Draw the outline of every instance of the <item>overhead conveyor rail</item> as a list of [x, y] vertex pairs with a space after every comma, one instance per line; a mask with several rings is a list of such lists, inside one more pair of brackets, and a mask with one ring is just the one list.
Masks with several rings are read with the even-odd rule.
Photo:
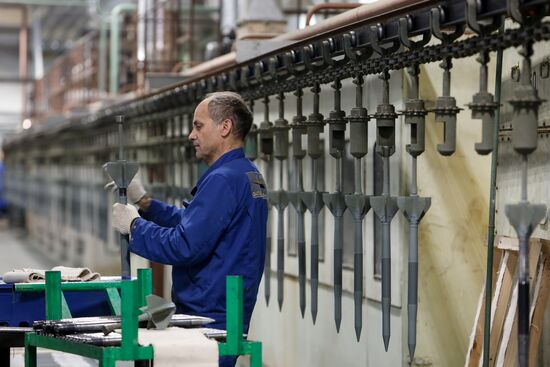
[[[533, 152], [543, 131], [538, 124], [538, 109], [542, 102], [530, 80], [532, 48], [537, 42], [550, 40], [550, 22], [542, 17], [549, 14], [550, 1], [491, 0], [487, 1], [458, 0], [408, 2], [393, 12], [385, 5], [376, 5], [380, 11], [335, 28], [306, 36], [283, 47], [241, 62], [229, 55], [218, 61], [213, 72], [203, 72], [183, 82], [155, 93], [116, 104], [84, 117], [72, 118], [53, 128], [35, 129], [5, 142], [7, 189], [16, 207], [31, 208], [31, 203], [40, 202], [56, 215], [51, 219], [43, 215], [38, 221], [48, 232], [47, 223], [58, 223], [77, 215], [91, 238], [102, 236], [105, 248], [111, 248], [114, 240], [102, 218], [113, 199], [101, 193], [99, 164], [116, 158], [118, 143], [115, 116], [124, 115], [127, 159], [140, 163], [148, 189], [154, 197], [176, 204], [189, 197], [191, 188], [206, 167], [195, 160], [192, 142], [188, 138], [192, 128], [194, 108], [204, 96], [215, 91], [230, 90], [240, 93], [252, 105], [262, 103], [263, 121], [248, 137], [246, 152], [250, 159], [260, 159], [270, 190], [271, 216], [278, 235], [269, 234], [267, 245], [265, 299], [269, 303], [271, 288], [271, 240], [276, 238], [277, 305], [281, 310], [285, 303], [286, 261], [291, 243], [296, 245], [299, 307], [303, 318], [309, 306], [313, 323], [317, 321], [321, 280], [319, 266], [330, 249], [334, 321], [339, 332], [346, 286], [344, 213], [351, 213], [353, 221], [352, 245], [354, 329], [358, 341], [364, 326], [363, 319], [365, 245], [376, 236], [365, 233], [365, 215], [373, 215], [379, 229], [376, 240], [380, 253], [374, 266], [379, 266], [382, 339], [386, 351], [390, 345], [392, 308], [395, 304], [396, 285], [392, 278], [396, 238], [393, 234], [404, 214], [409, 233], [407, 264], [407, 339], [409, 358], [413, 360], [416, 346], [416, 321], [418, 309], [419, 255], [421, 220], [433, 203], [442, 198], [422, 194], [417, 181], [417, 161], [425, 151], [426, 119], [431, 113], [445, 128], [436, 151], [445, 158], [454, 155], [460, 134], [457, 130], [457, 115], [462, 112], [451, 92], [453, 60], [479, 55], [479, 74], [472, 77], [479, 87], [470, 104], [472, 123], [482, 127], [479, 143], [468, 147], [481, 155], [494, 154], [499, 125], [497, 119], [500, 97], [489, 92], [489, 64], [493, 53], [520, 46], [524, 75], [512, 104], [514, 113], [512, 138], [515, 150], [524, 157], [523, 188], [520, 204], [509, 205], [507, 213], [523, 244], [527, 244], [534, 228], [546, 212], [546, 206], [527, 202], [527, 156]], [[421, 96], [422, 66], [441, 61], [443, 88], [433, 107], [428, 108]], [[406, 70], [412, 79], [402, 111], [397, 109], [391, 95], [396, 89], [394, 81], [400, 77], [399, 70]], [[363, 99], [374, 75], [382, 79], [375, 111], [368, 111]], [[326, 190], [319, 179], [329, 159], [336, 166], [334, 191]], [[520, 316], [520, 367], [527, 367], [528, 327]], [[520, 312], [528, 312], [529, 299], [528, 264], [523, 263]], [[410, 181], [398, 187], [392, 168], [404, 156], [411, 164], [402, 165]], [[352, 82], [356, 102], [349, 112], [343, 108], [341, 89]], [[364, 166], [378, 163], [380, 187], [372, 191], [365, 182], [373, 179]], [[368, 155], [368, 126], [370, 122], [376, 134], [372, 160]], [[325, 239], [325, 213], [331, 214], [334, 234]], [[268, 104], [278, 100], [277, 119], [273, 125]], [[410, 134], [401, 138], [401, 114]], [[324, 117], [323, 92], [330, 102], [328, 115]], [[353, 188], [347, 189], [343, 177], [352, 177]], [[505, 18], [515, 25], [499, 31]], [[347, 166], [344, 158], [353, 157], [352, 167]], [[285, 217], [296, 221], [285, 227]], [[79, 217], [96, 218], [89, 223]], [[330, 156], [325, 154], [325, 146], [329, 146]], [[311, 108], [305, 112], [306, 99]]]

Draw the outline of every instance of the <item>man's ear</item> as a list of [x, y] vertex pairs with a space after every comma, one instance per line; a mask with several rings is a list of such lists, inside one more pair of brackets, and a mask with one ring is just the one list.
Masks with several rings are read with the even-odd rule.
[[230, 119], [224, 119], [220, 124], [222, 138], [223, 136], [224, 138], [230, 135], [233, 129], [233, 121]]

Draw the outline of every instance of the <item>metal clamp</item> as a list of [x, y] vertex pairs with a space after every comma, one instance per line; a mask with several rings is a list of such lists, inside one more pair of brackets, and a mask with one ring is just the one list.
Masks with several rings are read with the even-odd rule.
[[466, 21], [469, 28], [476, 33], [480, 35], [490, 34], [499, 28], [502, 20], [501, 18], [496, 16], [492, 18], [490, 23], [485, 22], [481, 22], [478, 18], [478, 14], [481, 2], [477, 0], [467, 0], [466, 15]]
[[375, 52], [382, 56], [385, 56], [395, 52], [399, 49], [400, 45], [400, 41], [398, 39], [387, 41], [383, 41], [382, 39], [384, 36], [384, 27], [380, 24], [370, 26], [368, 34], [370, 45]]
[[445, 18], [445, 9], [443, 6], [439, 6], [431, 9], [430, 22], [431, 30], [434, 36], [440, 40], [445, 44], [449, 44], [453, 42], [457, 39], [464, 34], [465, 24], [460, 24], [454, 27], [453, 31], [449, 33], [443, 32], [441, 25]]
[[422, 39], [418, 41], [412, 41], [410, 38], [408, 33], [410, 28], [412, 27], [413, 18], [409, 14], [407, 16], [400, 18], [398, 24], [398, 29], [399, 39], [401, 43], [405, 46], [410, 49], [417, 49], [423, 47], [430, 41], [431, 37], [431, 30], [428, 30], [422, 33]]

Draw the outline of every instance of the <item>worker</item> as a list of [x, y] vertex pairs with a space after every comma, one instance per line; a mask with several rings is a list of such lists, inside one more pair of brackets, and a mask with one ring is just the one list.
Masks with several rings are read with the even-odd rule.
[[[129, 251], [155, 262], [172, 265], [172, 298], [177, 308], [175, 312], [209, 317], [216, 320], [212, 327], [226, 330], [226, 275], [239, 275], [243, 277], [244, 297], [244, 329], [247, 333], [263, 270], [265, 257], [267, 216], [267, 190], [264, 179], [255, 166], [244, 154], [244, 140], [252, 125], [252, 115], [241, 96], [232, 92], [216, 92], [208, 95], [195, 109], [193, 127], [189, 137], [195, 148], [197, 158], [209, 166], [192, 191], [193, 199], [179, 208], [154, 199], [148, 196], [137, 175], [127, 187], [128, 200], [140, 208], [139, 212], [133, 205], [113, 204], [112, 226], [122, 234], [130, 234]], [[220, 357], [220, 366], [234, 366], [236, 358]]]

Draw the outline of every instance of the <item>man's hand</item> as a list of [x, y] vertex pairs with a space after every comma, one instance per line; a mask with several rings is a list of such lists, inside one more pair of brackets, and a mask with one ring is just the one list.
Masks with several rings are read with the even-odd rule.
[[[138, 172], [129, 184], [127, 189], [127, 193], [128, 201], [136, 205], [141, 199], [145, 197], [147, 193], [139, 177], [139, 170]], [[110, 190], [114, 192], [118, 188], [114, 181], [111, 181], [104, 186], [105, 190]]]
[[137, 210], [133, 205], [129, 204], [123, 205], [125, 204], [116, 203], [113, 205], [112, 218], [112, 224], [113, 228], [122, 234], [129, 234], [133, 220], [140, 217]]

